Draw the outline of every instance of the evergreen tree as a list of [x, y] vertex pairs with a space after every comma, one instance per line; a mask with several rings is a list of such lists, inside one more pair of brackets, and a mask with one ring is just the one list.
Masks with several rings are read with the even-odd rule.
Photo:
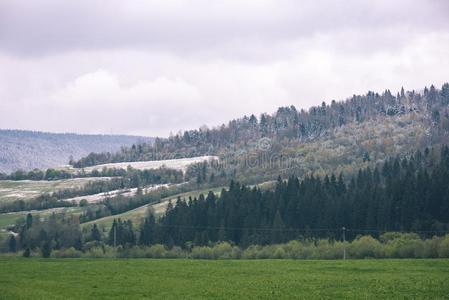
[[22, 256], [25, 257], [30, 257], [31, 255], [31, 250], [28, 246], [24, 251]]
[[94, 241], [101, 241], [101, 233], [98, 228], [97, 225], [98, 224], [94, 224], [91, 230], [91, 239]]
[[29, 229], [32, 227], [33, 222], [33, 218], [31, 214], [32, 213], [28, 213], [26, 219], [26, 228]]
[[51, 255], [52, 249], [52, 245], [51, 241], [44, 241], [41, 248], [42, 256], [44, 258], [49, 258]]
[[271, 242], [275, 244], [277, 243], [281, 243], [283, 240], [283, 236], [284, 224], [280, 213], [279, 210], [277, 210], [273, 222], [272, 231]]
[[9, 239], [8, 246], [9, 253], [10, 252], [16, 252], [17, 250], [17, 244], [16, 239], [14, 235], [11, 235]]

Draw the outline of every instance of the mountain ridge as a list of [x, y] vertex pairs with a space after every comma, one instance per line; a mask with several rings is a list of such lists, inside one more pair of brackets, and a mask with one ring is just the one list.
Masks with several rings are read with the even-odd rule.
[[0, 172], [9, 173], [20, 169], [26, 171], [37, 168], [42, 169], [68, 164], [71, 157], [74, 159], [80, 158], [92, 152], [101, 151], [118, 151], [123, 147], [142, 142], [152, 143], [153, 138], [149, 137], [125, 135], [89, 134], [67, 133], [57, 133], [27, 130], [9, 129], [0, 129]]

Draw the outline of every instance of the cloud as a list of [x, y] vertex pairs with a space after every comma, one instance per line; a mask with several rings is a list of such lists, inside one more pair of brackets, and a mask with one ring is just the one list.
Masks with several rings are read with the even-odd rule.
[[362, 4], [358, 1], [201, 1], [106, 1], [6, 0], [0, 3], [0, 128], [19, 128], [62, 132], [109, 133], [125, 133], [149, 135], [166, 135], [179, 130], [196, 128], [204, 124], [215, 126], [246, 114], [276, 111], [278, 106], [291, 105], [302, 108], [372, 90], [380, 92], [387, 88], [394, 91], [403, 86], [407, 89], [417, 89], [430, 84], [440, 85], [448, 80], [446, 72], [449, 66], [448, 5], [443, 1], [412, 2], [408, 1], [377, 1]]
[[[356, 28], [361, 31], [379, 28], [384, 29], [398, 26], [408, 30], [448, 29], [449, 22], [447, 16], [449, 5], [444, 1], [379, 1], [364, 3], [355, 0], [345, 1], [282, 1], [252, 0], [211, 1], [205, 0], [183, 1], [153, 1], [87, 0], [60, 1], [56, 0], [5, 0], [0, 3], [0, 49], [10, 54], [23, 55], [41, 55], [64, 51], [117, 48], [148, 49], [160, 51], [166, 51], [180, 55], [204, 55], [231, 55], [233, 51], [237, 57], [249, 52], [244, 50], [252, 45], [260, 48], [285, 42], [289, 40], [306, 38], [316, 34]], [[242, 46], [243, 53], [238, 50]], [[229, 51], [232, 46], [235, 50]]]

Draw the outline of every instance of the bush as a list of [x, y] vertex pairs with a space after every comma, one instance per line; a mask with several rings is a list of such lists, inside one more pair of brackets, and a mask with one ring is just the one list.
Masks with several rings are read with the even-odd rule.
[[26, 248], [24, 251], [22, 256], [25, 257], [31, 257], [31, 252], [30, 248]]
[[269, 259], [273, 257], [274, 255], [274, 246], [270, 245], [265, 246], [261, 247], [257, 250], [259, 250], [256, 255], [256, 258], [259, 259]]
[[[382, 243], [370, 236], [361, 236], [351, 242], [333, 242], [326, 239], [301, 241], [293, 240], [285, 244], [267, 245], [252, 245], [243, 250], [239, 246], [234, 246], [227, 242], [221, 242], [211, 246], [194, 246], [190, 243], [186, 243], [186, 250], [176, 246], [170, 249], [160, 244], [149, 246], [138, 246], [126, 247], [120, 246], [115, 248], [96, 241], [92, 241], [85, 244], [84, 253], [72, 247], [51, 252], [51, 257], [63, 258], [76, 257], [103, 258], [127, 257], [144, 258], [182, 258], [205, 259], [341, 259], [343, 255], [343, 248], [347, 247], [347, 258], [438, 258], [449, 258], [449, 234], [443, 237], [434, 237], [430, 239], [422, 240], [418, 235], [393, 232], [381, 235]], [[22, 255], [28, 257], [32, 255], [31, 248], [26, 248]], [[39, 255], [39, 251], [44, 252], [45, 243], [41, 249], [36, 248], [35, 255]]]
[[76, 248], [71, 247], [70, 248], [53, 251], [51, 256], [55, 258], [78, 258], [82, 256], [82, 252], [75, 249]]
[[90, 241], [85, 243], [83, 249], [84, 251], [88, 251], [93, 248], [100, 248], [105, 246], [105, 244], [103, 242], [99, 241]]
[[213, 256], [214, 258], [219, 259], [228, 259], [233, 258], [232, 253], [233, 255], [233, 247], [227, 242], [222, 242], [217, 244], [212, 248]]
[[387, 243], [385, 246], [385, 253], [386, 257], [391, 258], [415, 258], [415, 249], [418, 248], [421, 241], [420, 239], [412, 239], [400, 237], [389, 241]]
[[321, 259], [335, 259], [342, 258], [343, 256], [343, 248], [341, 243], [336, 243], [338, 242], [331, 243], [327, 240], [319, 240], [312, 258]]
[[212, 248], [206, 246], [202, 247], [201, 246], [199, 247], [193, 247], [192, 251], [191, 252], [191, 257], [195, 259], [214, 259], [214, 252]]
[[271, 258], [278, 259], [283, 259], [287, 258], [287, 256], [285, 250], [280, 246], [279, 246], [274, 250], [273, 257]]
[[256, 245], [252, 245], [250, 246], [244, 250], [242, 254], [242, 258], [247, 259], [256, 259], [260, 246]]
[[240, 247], [234, 246], [232, 250], [232, 251], [231, 255], [232, 259], [240, 259], [242, 256], [243, 251], [242, 251]]
[[449, 234], [446, 234], [441, 240], [439, 244], [437, 249], [438, 257], [443, 258], [449, 258]]
[[145, 258], [146, 256], [145, 250], [141, 247], [137, 247], [136, 246], [132, 247], [127, 247], [122, 249], [117, 253], [119, 258]]
[[176, 246], [171, 249], [167, 251], [166, 250], [165, 257], [168, 258], [186, 258], [187, 256], [186, 252], [179, 247], [177, 246]]
[[152, 247], [146, 248], [145, 249], [145, 257], [150, 258], [164, 258], [166, 254], [167, 251], [164, 245], [158, 244], [154, 245], [150, 246]]
[[90, 248], [90, 249], [83, 254], [83, 257], [94, 258], [113, 258], [117, 257], [117, 251], [113, 247], [105, 245], [101, 246], [99, 246]]
[[408, 240], [415, 240], [420, 239], [419, 235], [415, 233], [411, 233], [391, 232], [386, 232], [379, 237], [380, 242], [384, 243], [388, 243], [390, 241], [399, 239]]
[[382, 244], [377, 240], [370, 236], [363, 236], [353, 241], [348, 246], [348, 253], [349, 257], [354, 258], [379, 258], [384, 256]]

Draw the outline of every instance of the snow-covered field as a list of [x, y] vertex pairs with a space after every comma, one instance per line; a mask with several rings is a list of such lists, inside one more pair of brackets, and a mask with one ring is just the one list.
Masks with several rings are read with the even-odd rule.
[[[90, 195], [74, 197], [75, 198], [63, 199], [66, 201], [73, 201], [77, 203], [84, 199], [90, 204], [95, 203], [101, 202], [102, 200], [120, 195], [124, 197], [130, 197], [134, 196], [137, 192], [137, 188], [132, 188], [128, 189], [123, 189]], [[167, 187], [170, 185], [168, 184], [159, 184], [161, 185], [157, 185], [146, 187], [142, 189], [142, 193], [145, 194], [163, 187]]]
[[108, 168], [125, 169], [129, 166], [135, 169], [141, 170], [150, 169], [156, 169], [164, 166], [168, 168], [179, 170], [185, 172], [188, 166], [195, 163], [199, 163], [205, 161], [218, 160], [218, 156], [201, 156], [199, 157], [185, 158], [165, 160], [153, 161], [146, 161], [128, 162], [114, 163], [102, 164], [84, 168], [85, 172], [90, 172], [94, 170], [100, 171], [104, 168]]
[[62, 189], [69, 189], [80, 188], [90, 182], [97, 181], [103, 181], [110, 180], [110, 177], [90, 177], [86, 178], [79, 178], [49, 181], [42, 180], [40, 181], [23, 180], [19, 181], [3, 180], [0, 181], [0, 202], [13, 201], [18, 199], [25, 200], [31, 199], [43, 193], [47, 193]]

